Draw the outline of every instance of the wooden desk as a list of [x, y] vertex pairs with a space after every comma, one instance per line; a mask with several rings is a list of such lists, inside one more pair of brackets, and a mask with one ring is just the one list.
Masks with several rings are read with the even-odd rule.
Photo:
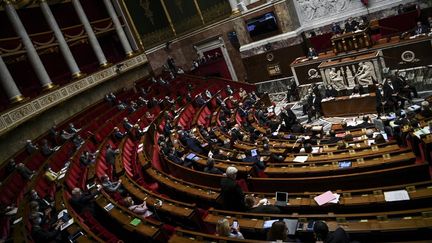
[[397, 184], [401, 184], [414, 183], [420, 181], [430, 180], [429, 167], [425, 162], [421, 164], [415, 164], [371, 171], [344, 175], [321, 176], [315, 177], [281, 178], [257, 178], [253, 177], [248, 179], [250, 191], [261, 192], [289, 191], [290, 192], [313, 191], [323, 191], [340, 189], [343, 190], [351, 189], [349, 190], [373, 187], [378, 184], [384, 186], [389, 186]]
[[335, 35], [331, 37], [331, 41], [333, 48], [334, 53], [336, 54], [342, 52], [346, 52], [372, 46], [372, 43], [370, 39], [369, 32], [368, 34], [369, 29], [368, 28], [366, 29], [361, 31], [353, 32], [337, 35]]
[[325, 101], [321, 102], [323, 115], [326, 117], [343, 116], [355, 116], [365, 114], [376, 113], [376, 98], [374, 93], [372, 93], [368, 96], [360, 97], [350, 97], [346, 96], [337, 98], [332, 100]]

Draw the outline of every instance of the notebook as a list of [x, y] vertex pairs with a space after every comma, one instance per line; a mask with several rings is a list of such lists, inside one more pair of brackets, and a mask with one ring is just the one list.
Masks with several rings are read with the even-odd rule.
[[328, 191], [318, 196], [314, 197], [314, 199], [317, 203], [320, 206], [329, 202], [337, 198], [336, 197], [331, 191], [330, 191]]
[[67, 222], [63, 223], [60, 227], [61, 232], [62, 231], [74, 223], [74, 222], [73, 218], [70, 218]]
[[130, 223], [131, 225], [136, 226], [141, 223], [141, 219], [137, 218], [134, 218]]
[[288, 193], [286, 192], [276, 192], [276, 200], [275, 205], [278, 206], [286, 206], [288, 203]]

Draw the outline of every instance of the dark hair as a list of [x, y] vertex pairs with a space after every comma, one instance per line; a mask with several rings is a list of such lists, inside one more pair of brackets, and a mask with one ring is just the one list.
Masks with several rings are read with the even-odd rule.
[[311, 144], [310, 143], [306, 143], [304, 146], [305, 152], [307, 153], [311, 153], [313, 149]]
[[376, 136], [374, 141], [376, 145], [377, 144], [381, 144], [386, 143], [386, 140], [385, 140], [383, 135], [381, 134], [377, 134], [377, 136]]
[[353, 135], [351, 134], [346, 134], [344, 138], [345, 141], [348, 142], [353, 141]]
[[270, 241], [274, 241], [278, 240], [287, 241], [287, 228], [285, 222], [284, 222], [280, 220], [279, 221], [275, 221], [272, 225], [267, 235], [267, 240]]
[[329, 232], [329, 231], [328, 227], [326, 223], [322, 221], [316, 221], [313, 228], [314, 232], [316, 235], [317, 239], [324, 241], [326, 239]]

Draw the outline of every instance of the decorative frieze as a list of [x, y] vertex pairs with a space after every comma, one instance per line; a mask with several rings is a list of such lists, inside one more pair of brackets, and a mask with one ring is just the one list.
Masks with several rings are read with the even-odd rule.
[[[147, 61], [145, 54], [140, 54], [122, 62], [117, 65], [114, 65], [71, 83], [34, 99], [12, 109], [2, 113], [0, 117], [0, 135], [4, 134], [18, 125], [36, 116], [42, 112], [86, 90], [110, 79], [115, 77], [121, 73], [145, 64]], [[118, 72], [118, 67], [121, 67], [121, 72]]]

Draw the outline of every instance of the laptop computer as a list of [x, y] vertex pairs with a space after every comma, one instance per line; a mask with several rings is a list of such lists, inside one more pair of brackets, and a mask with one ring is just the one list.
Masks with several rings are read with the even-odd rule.
[[286, 192], [276, 192], [276, 199], [275, 206], [284, 206], [288, 205], [288, 193]]

